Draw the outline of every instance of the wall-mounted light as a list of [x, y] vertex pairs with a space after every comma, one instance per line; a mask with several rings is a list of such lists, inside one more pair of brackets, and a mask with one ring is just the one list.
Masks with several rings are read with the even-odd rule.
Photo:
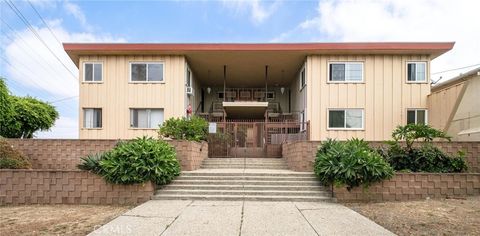
[[209, 87], [207, 87], [207, 93], [210, 94], [211, 92], [211, 88]]
[[285, 90], [284, 86], [283, 88], [282, 86], [280, 89], [282, 96], [284, 94]]

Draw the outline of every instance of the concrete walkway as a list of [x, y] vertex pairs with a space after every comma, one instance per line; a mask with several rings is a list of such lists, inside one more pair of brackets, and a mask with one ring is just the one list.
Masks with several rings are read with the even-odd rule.
[[140, 235], [144, 236], [155, 235], [205, 235], [209, 236], [268, 235], [394, 235], [389, 231], [350, 209], [339, 204], [326, 202], [266, 202], [234, 201], [197, 201], [175, 200], [151, 200], [127, 212], [93, 232], [89, 235]]

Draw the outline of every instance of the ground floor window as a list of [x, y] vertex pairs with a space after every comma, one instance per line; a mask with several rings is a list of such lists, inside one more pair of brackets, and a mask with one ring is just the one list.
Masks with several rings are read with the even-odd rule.
[[328, 109], [328, 129], [363, 129], [364, 119], [364, 113], [363, 109]]
[[164, 119], [164, 113], [163, 109], [141, 109], [134, 108], [130, 109], [130, 122], [131, 120], [130, 126], [133, 128], [152, 128], [152, 129], [156, 128], [163, 123]]
[[85, 108], [83, 109], [84, 117], [84, 123], [83, 121], [84, 128], [101, 128], [102, 126], [102, 109], [100, 108]]
[[427, 124], [427, 110], [425, 109], [408, 109], [407, 112], [407, 124], [412, 124], [410, 123], [417, 124]]

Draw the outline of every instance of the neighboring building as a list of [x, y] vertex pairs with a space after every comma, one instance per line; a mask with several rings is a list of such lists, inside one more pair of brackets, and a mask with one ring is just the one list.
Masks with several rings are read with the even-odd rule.
[[[228, 147], [241, 145], [265, 148], [265, 143], [278, 143], [282, 140], [300, 138], [292, 133], [303, 134], [302, 138], [321, 140], [329, 138], [345, 139], [355, 137], [371, 140], [390, 140], [392, 129], [408, 122], [428, 123], [431, 118], [428, 109], [427, 97], [430, 92], [430, 61], [453, 48], [454, 42], [439, 43], [296, 43], [274, 44], [80, 44], [72, 43], [64, 44], [65, 50], [80, 70], [80, 139], [108, 139], [131, 138], [142, 135], [156, 136], [155, 129], [167, 118], [185, 116], [189, 103], [194, 114], [203, 116], [211, 121], [234, 120], [256, 120], [256, 124], [241, 128], [233, 127], [231, 133], [226, 126], [219, 126], [224, 134], [229, 132], [237, 138]], [[261, 122], [270, 123], [276, 123], [275, 127], [266, 125]]]
[[432, 91], [429, 97], [429, 110], [431, 115], [430, 124], [434, 127], [445, 131], [454, 138], [452, 140], [463, 141], [480, 141], [480, 68], [477, 68], [447, 81], [436, 85], [432, 87]]

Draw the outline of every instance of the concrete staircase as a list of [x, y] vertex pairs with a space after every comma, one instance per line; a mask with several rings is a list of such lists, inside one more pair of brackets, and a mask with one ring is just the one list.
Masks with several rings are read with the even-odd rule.
[[287, 170], [285, 162], [281, 159], [256, 158], [244, 159], [239, 158], [235, 159], [230, 159], [210, 158], [204, 161], [201, 169], [194, 171], [183, 171], [181, 175], [171, 183], [156, 191], [155, 199], [198, 200], [238, 200], [261, 201], [331, 201], [331, 192], [321, 185], [312, 172], [295, 172]]
[[209, 158], [204, 160], [200, 168], [207, 169], [265, 169], [282, 169], [286, 170], [288, 167], [283, 159], [279, 158]]

